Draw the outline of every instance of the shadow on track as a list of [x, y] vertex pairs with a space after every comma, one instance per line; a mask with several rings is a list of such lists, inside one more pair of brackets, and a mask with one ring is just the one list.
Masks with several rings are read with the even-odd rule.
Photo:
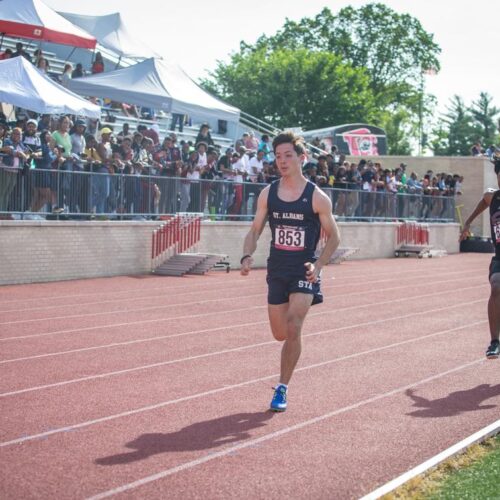
[[500, 384], [492, 386], [489, 384], [481, 384], [474, 388], [466, 390], [453, 392], [443, 398], [432, 400], [416, 395], [414, 390], [410, 389], [406, 390], [406, 395], [412, 399], [414, 403], [413, 406], [423, 408], [406, 414], [410, 416], [425, 418], [433, 418], [454, 416], [466, 412], [490, 409], [495, 408], [496, 404], [483, 405], [482, 402], [486, 400], [500, 395]]
[[256, 428], [265, 426], [267, 421], [273, 417], [274, 413], [268, 411], [255, 413], [240, 413], [189, 425], [176, 432], [166, 434], [160, 433], [143, 434], [133, 441], [126, 443], [126, 447], [135, 450], [130, 452], [95, 459], [95, 463], [99, 465], [113, 465], [124, 464], [145, 459], [153, 455], [170, 452], [201, 450], [214, 448], [244, 440], [252, 437], [249, 431]]

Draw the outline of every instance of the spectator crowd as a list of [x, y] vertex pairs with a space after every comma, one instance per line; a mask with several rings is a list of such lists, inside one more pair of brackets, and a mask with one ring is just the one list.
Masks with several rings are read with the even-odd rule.
[[[82, 120], [66, 116], [54, 117], [43, 115], [38, 118], [20, 119], [11, 127], [4, 121], [0, 121], [0, 214], [26, 212], [37, 218], [52, 213], [75, 216], [138, 217], [155, 217], [161, 214], [191, 211], [236, 218], [252, 216], [255, 212], [258, 195], [263, 187], [280, 176], [274, 162], [270, 137], [264, 134], [259, 138], [247, 131], [230, 147], [222, 150], [214, 141], [208, 124], [202, 124], [194, 141], [178, 140], [174, 131], [161, 138], [157, 127], [139, 124], [134, 131], [126, 122], [118, 132], [110, 126], [100, 128], [96, 120]], [[454, 218], [454, 196], [460, 194], [463, 178], [457, 175], [427, 172], [421, 179], [403, 163], [396, 169], [383, 168], [382, 163], [364, 159], [357, 163], [349, 163], [333, 146], [331, 153], [311, 154], [303, 167], [304, 175], [330, 194], [335, 214], [340, 217], [366, 220], [408, 218], [444, 220]]]

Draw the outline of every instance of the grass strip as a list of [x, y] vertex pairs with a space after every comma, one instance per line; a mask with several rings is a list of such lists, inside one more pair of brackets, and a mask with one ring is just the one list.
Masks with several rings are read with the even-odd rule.
[[500, 499], [500, 434], [479, 444], [471, 446], [464, 452], [449, 459], [427, 472], [410, 480], [392, 492], [382, 497], [383, 500], [435, 500]]

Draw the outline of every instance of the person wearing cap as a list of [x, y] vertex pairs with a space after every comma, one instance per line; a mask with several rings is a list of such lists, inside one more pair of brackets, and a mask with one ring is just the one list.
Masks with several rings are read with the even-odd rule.
[[37, 128], [38, 124], [35, 119], [29, 119], [26, 124], [23, 136], [23, 143], [33, 152], [41, 150], [41, 141], [38, 133], [37, 132]]
[[495, 255], [492, 257], [489, 268], [490, 295], [488, 303], [488, 311], [489, 331], [491, 340], [486, 352], [486, 359], [498, 359], [500, 355], [500, 343], [499, 339], [500, 329], [500, 155], [493, 157], [492, 161], [497, 178], [498, 190], [488, 189], [464, 224], [459, 239], [460, 242], [466, 240], [470, 235], [470, 224], [485, 210], [489, 208], [491, 236], [495, 249]]

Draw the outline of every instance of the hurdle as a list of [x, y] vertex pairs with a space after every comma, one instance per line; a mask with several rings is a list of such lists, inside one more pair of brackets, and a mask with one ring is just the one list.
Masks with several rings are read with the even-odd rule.
[[412, 254], [416, 255], [420, 258], [426, 256], [433, 256], [430, 252], [432, 248], [429, 243], [429, 226], [430, 225], [413, 221], [404, 221], [396, 227], [396, 246], [394, 255], [397, 257], [403, 256], [407, 257]]
[[164, 216], [163, 222], [159, 228], [153, 231], [152, 237], [151, 260], [151, 268], [154, 270], [167, 260], [176, 255], [182, 253], [195, 250], [197, 244], [200, 240], [201, 234], [201, 219], [204, 214], [196, 213], [179, 213], [173, 216]]

